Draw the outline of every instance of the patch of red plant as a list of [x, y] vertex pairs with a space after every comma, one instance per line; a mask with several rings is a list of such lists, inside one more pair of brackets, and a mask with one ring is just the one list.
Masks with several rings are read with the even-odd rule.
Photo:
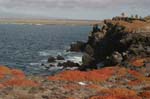
[[16, 78], [23, 79], [25, 78], [25, 75], [23, 71], [16, 69], [12, 69], [11, 71], [12, 75], [16, 77]]
[[116, 67], [116, 74], [118, 77], [122, 77], [126, 75], [128, 70], [127, 69], [122, 67], [123, 68], [118, 67], [117, 69]]
[[137, 71], [133, 70], [128, 70], [128, 73], [134, 76], [135, 77], [143, 77], [145, 76]]
[[87, 81], [100, 82], [106, 80], [112, 76], [115, 72], [114, 67], [108, 67], [106, 68], [102, 68], [104, 69], [90, 71], [86, 72], [78, 71], [66, 71], [61, 73], [57, 75], [48, 77], [49, 80], [58, 80], [73, 81]]
[[135, 59], [137, 60], [134, 60], [130, 63], [134, 66], [139, 67], [144, 66], [145, 59]]
[[25, 87], [35, 87], [39, 85], [38, 83], [31, 80], [23, 79], [12, 79], [10, 80], [9, 80], [3, 83], [4, 86], [12, 86]]
[[6, 75], [0, 74], [0, 79], [3, 79], [5, 76]]
[[138, 86], [138, 85], [142, 84], [142, 81], [138, 80], [136, 80], [128, 82], [128, 85], [134, 86]]
[[105, 95], [108, 95], [117, 96], [115, 95], [120, 96], [136, 96], [136, 92], [132, 90], [119, 88], [115, 88], [111, 89], [104, 89], [99, 92], [102, 93]]
[[144, 90], [150, 90], [150, 86], [146, 86], [148, 87], [141, 88]]
[[[3, 66], [0, 66], [0, 78], [2, 81], [0, 84], [0, 88], [3, 88], [8, 86], [12, 86], [25, 87], [31, 87], [38, 86], [38, 83], [35, 82], [31, 80], [27, 80], [25, 75], [23, 71], [16, 69], [11, 69], [7, 67]], [[6, 76], [7, 79], [3, 80]], [[9, 78], [7, 78], [7, 75], [9, 75]]]
[[113, 88], [115, 89], [104, 89], [99, 92], [98, 91], [98, 96], [94, 96], [89, 99], [143, 99], [140, 97], [136, 95], [138, 94], [134, 91], [132, 90], [117, 88]]
[[140, 96], [145, 99], [146, 97], [146, 99], [150, 99], [150, 91], [147, 91], [145, 92], [140, 93], [139, 97]]
[[11, 70], [7, 67], [3, 66], [0, 66], [0, 75], [11, 74]]
[[0, 84], [0, 89], [5, 87], [4, 86], [3, 84]]
[[94, 96], [90, 98], [88, 99], [143, 99], [141, 97], [137, 96]]

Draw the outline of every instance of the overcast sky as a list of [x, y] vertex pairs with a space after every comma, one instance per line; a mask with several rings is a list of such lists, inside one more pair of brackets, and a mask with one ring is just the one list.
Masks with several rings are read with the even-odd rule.
[[99, 19], [110, 18], [117, 15], [120, 15], [121, 12], [124, 12], [128, 14], [129, 15], [134, 14], [138, 14], [142, 16], [149, 15], [150, 15], [150, 0], [0, 0], [0, 17], [15, 18], [60, 18], [79, 19]]

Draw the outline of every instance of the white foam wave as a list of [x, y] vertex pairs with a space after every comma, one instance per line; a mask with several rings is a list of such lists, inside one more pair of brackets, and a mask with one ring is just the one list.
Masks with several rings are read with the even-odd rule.
[[40, 51], [39, 54], [41, 56], [51, 56], [49, 55], [56, 57], [57, 55], [61, 55], [66, 52], [63, 50], [46, 50], [44, 51]]
[[31, 66], [40, 65], [42, 64], [40, 63], [30, 63]]
[[52, 71], [60, 70], [64, 68], [63, 66], [59, 67], [57, 66], [53, 66], [55, 67], [50, 67], [49, 70]]
[[82, 56], [68, 56], [68, 59], [67, 60], [77, 63], [81, 63], [82, 61]]

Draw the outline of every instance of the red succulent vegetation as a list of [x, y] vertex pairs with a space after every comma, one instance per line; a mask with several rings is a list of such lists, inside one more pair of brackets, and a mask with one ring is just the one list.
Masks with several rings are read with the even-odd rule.
[[139, 67], [144, 66], [145, 59], [134, 59], [136, 60], [132, 60], [131, 64], [134, 66]]
[[16, 77], [16, 78], [23, 79], [25, 78], [25, 75], [23, 71], [16, 69], [12, 69], [11, 71], [12, 75]]
[[150, 91], [148, 91], [140, 93], [140, 96], [147, 99], [150, 99]]
[[128, 85], [134, 86], [138, 86], [138, 85], [142, 84], [142, 81], [138, 80], [136, 80], [128, 82]]
[[114, 67], [107, 67], [109, 68], [104, 68], [99, 70], [95, 70], [87, 72], [77, 71], [66, 71], [59, 74], [55, 76], [51, 76], [47, 78], [50, 80], [59, 80], [74, 81], [86, 81], [99, 82], [104, 81], [111, 77], [114, 73], [115, 71], [114, 72]]
[[[0, 88], [4, 88], [8, 86], [15, 86], [26, 87], [30, 86], [28, 87], [32, 86], [30, 87], [38, 86], [38, 83], [34, 81], [26, 79], [26, 77], [23, 71], [16, 69], [11, 69], [7, 67], [3, 66], [0, 66], [0, 80], [2, 80], [2, 82], [0, 84]], [[9, 75], [9, 79], [8, 77]], [[4, 79], [6, 80], [3, 80]]]
[[94, 96], [89, 99], [143, 99], [137, 96], [130, 96], [132, 97], [124, 96]]
[[31, 80], [24, 79], [20, 79], [14, 78], [16, 79], [12, 79], [7, 81], [2, 84], [5, 86], [13, 86], [26, 87], [34, 87], [38, 86], [38, 83], [35, 82]]
[[138, 96], [137, 97], [137, 93], [135, 91], [126, 89], [115, 88], [113, 89], [104, 89], [99, 92], [99, 95], [91, 97], [90, 99], [143, 99], [141, 98]]

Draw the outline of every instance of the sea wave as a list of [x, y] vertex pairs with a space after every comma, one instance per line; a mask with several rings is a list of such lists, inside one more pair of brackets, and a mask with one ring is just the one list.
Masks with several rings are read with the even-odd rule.
[[[43, 51], [40, 51], [39, 54], [40, 56], [44, 56], [44, 57], [48, 58], [48, 56], [58, 57], [56, 56], [60, 55], [64, 57], [66, 61], [71, 61], [77, 63], [82, 63], [82, 59], [83, 53], [75, 52], [68, 52], [64, 50], [47, 50]], [[44, 59], [40, 61], [45, 62], [46, 62], [46, 59], [44, 60]], [[61, 62], [59, 61], [58, 61], [56, 62]]]

